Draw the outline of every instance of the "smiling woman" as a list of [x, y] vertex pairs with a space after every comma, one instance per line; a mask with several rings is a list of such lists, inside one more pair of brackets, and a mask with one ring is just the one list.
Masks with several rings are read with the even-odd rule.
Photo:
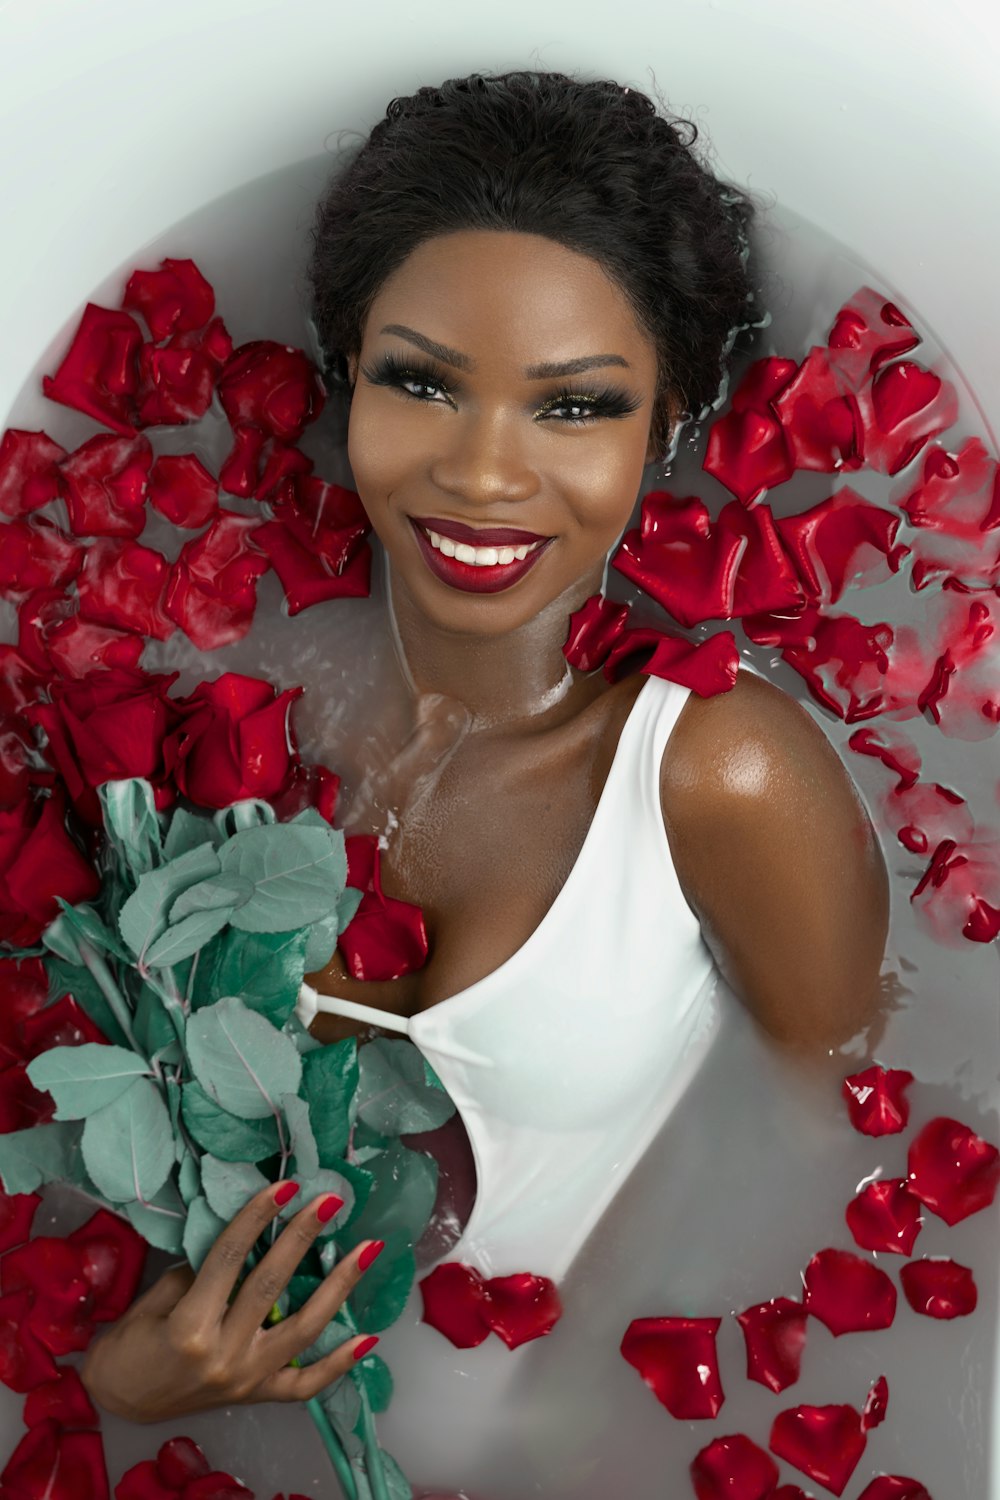
[[[348, 454], [353, 480], [386, 562], [386, 603], [406, 684], [398, 760], [372, 802], [383, 895], [423, 909], [428, 960], [385, 979], [366, 979], [339, 949], [302, 989], [297, 1013], [319, 1043], [404, 1031], [433, 1067], [460, 1111], [443, 1159], [471, 1148], [477, 1194], [453, 1215], [450, 1252], [467, 1289], [524, 1277], [561, 1281], [682, 1096], [714, 1037], [723, 979], [770, 1036], [818, 1056], [872, 1024], [888, 914], [886, 870], [866, 812], [840, 760], [803, 708], [741, 666], [730, 636], [715, 643], [715, 673], [689, 675], [638, 649], [603, 674], [567, 650], [568, 631], [600, 591], [652, 458], [670, 456], [684, 423], [716, 405], [737, 336], [761, 324], [748, 248], [753, 202], [704, 167], [683, 132], [638, 91], [556, 73], [460, 78], [395, 101], [318, 207], [310, 279], [327, 377], [349, 407]], [[87, 1383], [105, 1406], [144, 1419], [235, 1401], [300, 1399], [347, 1366], [320, 1361], [314, 1372], [261, 1374], [253, 1316], [222, 1318], [241, 1239], [274, 1216], [270, 1200], [227, 1229], [196, 1278], [173, 1273], [90, 1356]], [[429, 1448], [449, 1472], [472, 1441], [482, 1460], [497, 1440], [485, 1397], [450, 1453], [445, 1410]], [[295, 1249], [317, 1232], [313, 1210], [303, 1209], [277, 1258], [252, 1278], [259, 1299], [287, 1282]], [[399, 1357], [442, 1370], [441, 1340], [409, 1307], [397, 1333]], [[434, 778], [414, 780], [404, 748], [418, 734], [440, 737]], [[354, 1253], [323, 1291], [325, 1316], [366, 1268]], [[434, 1482], [426, 1449], [403, 1438], [396, 1454], [415, 1482]], [[517, 1493], [532, 1460], [527, 1442], [515, 1476], [497, 1475], [495, 1496]], [[548, 1474], [545, 1433], [535, 1435], [539, 1472]], [[446, 1379], [465, 1375], [448, 1347]], [[575, 1500], [604, 1493], [575, 1480]]]

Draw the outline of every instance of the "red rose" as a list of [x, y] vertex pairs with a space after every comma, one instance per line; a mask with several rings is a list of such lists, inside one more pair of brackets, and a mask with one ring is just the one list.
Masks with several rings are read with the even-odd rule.
[[226, 673], [213, 681], [201, 683], [188, 697], [176, 701], [186, 716], [177, 734], [175, 776], [179, 789], [197, 805], [218, 809], [240, 799], [258, 797], [267, 800], [280, 794], [291, 782], [297, 760], [289, 722], [290, 704], [304, 691], [300, 686], [276, 695], [268, 682], [235, 673]]
[[100, 890], [100, 876], [69, 836], [65, 826], [65, 798], [62, 788], [56, 785], [49, 796], [36, 800], [27, 795], [14, 809], [0, 810], [0, 938], [20, 947], [34, 944], [50, 921], [58, 914], [57, 895], [74, 905], [94, 898]]
[[53, 702], [33, 705], [26, 711], [30, 721], [43, 727], [48, 739], [47, 753], [62, 776], [79, 815], [94, 827], [101, 827], [100, 805], [95, 789], [106, 781], [143, 776], [159, 790], [158, 805], [169, 806], [173, 796], [167, 783], [170, 769], [165, 753], [165, 741], [182, 716], [166, 691], [179, 674], [149, 674], [136, 670], [111, 668], [94, 672], [76, 681], [52, 684]]

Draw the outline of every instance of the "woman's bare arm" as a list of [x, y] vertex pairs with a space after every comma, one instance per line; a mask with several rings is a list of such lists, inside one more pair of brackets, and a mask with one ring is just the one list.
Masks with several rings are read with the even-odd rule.
[[877, 1019], [880, 968], [888, 929], [889, 886], [882, 852], [863, 803], [834, 747], [800, 704], [764, 679], [742, 671], [732, 692], [688, 702], [672, 734], [661, 772], [661, 796], [665, 825], [680, 883], [724, 977], [764, 1028], [786, 1046], [813, 1052], [844, 1042]]

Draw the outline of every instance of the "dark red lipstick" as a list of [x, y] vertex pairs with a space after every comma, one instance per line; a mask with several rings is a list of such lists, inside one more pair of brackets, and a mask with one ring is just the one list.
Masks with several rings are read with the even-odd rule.
[[[524, 558], [507, 564], [480, 567], [448, 557], [434, 547], [415, 518], [410, 517], [412, 527], [424, 559], [435, 576], [450, 586], [467, 592], [490, 593], [502, 591], [519, 581], [534, 565], [553, 539], [541, 539], [524, 532], [502, 531], [498, 529], [470, 531], [476, 540], [468, 544], [484, 546], [519, 546], [539, 539], [543, 543]], [[452, 531], [442, 531], [441, 535], [448, 535], [458, 542], [468, 540], [465, 535], [453, 535]], [[486, 537], [496, 537], [502, 540], [486, 541]], [[446, 523], [451, 527], [457, 528], [457, 523]], [[462, 527], [463, 533], [472, 530]]]

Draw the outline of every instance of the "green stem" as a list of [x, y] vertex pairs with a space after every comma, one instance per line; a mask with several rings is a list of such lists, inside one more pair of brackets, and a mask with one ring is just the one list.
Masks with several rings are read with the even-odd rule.
[[90, 946], [87, 942], [79, 940], [79, 948], [84, 964], [97, 984], [112, 1011], [130, 1046], [134, 1051], [140, 1052], [131, 1026], [132, 1016], [127, 1003], [102, 955]]
[[[357, 1500], [357, 1489], [347, 1456], [318, 1396], [304, 1402], [342, 1487], [346, 1500]], [[267, 1321], [273, 1325], [284, 1320], [284, 1315], [276, 1303], [270, 1310]], [[301, 1360], [297, 1356], [288, 1361], [292, 1367], [301, 1368]]]
[[373, 1500], [391, 1500], [389, 1489], [382, 1462], [381, 1451], [375, 1428], [374, 1418], [367, 1391], [363, 1384], [359, 1381], [367, 1476], [372, 1490]]

